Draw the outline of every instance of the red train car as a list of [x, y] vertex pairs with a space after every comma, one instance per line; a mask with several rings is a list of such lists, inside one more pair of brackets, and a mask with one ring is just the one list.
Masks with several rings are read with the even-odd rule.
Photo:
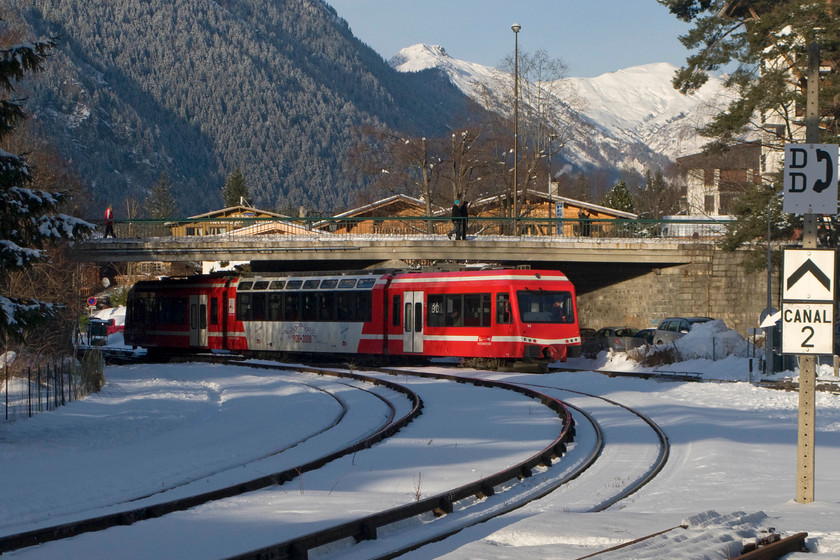
[[441, 272], [397, 272], [322, 274], [256, 274], [245, 276], [205, 276], [137, 283], [129, 293], [125, 335], [126, 343], [153, 351], [190, 351], [227, 350], [245, 353], [283, 352], [287, 353], [482, 358], [502, 360], [527, 360], [544, 363], [565, 359], [568, 346], [580, 344], [574, 287], [562, 272], [502, 269]]

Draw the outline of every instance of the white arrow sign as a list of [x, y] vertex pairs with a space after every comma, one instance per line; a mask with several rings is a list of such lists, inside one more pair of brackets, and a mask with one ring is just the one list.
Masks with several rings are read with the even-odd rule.
[[799, 214], [837, 214], [838, 172], [838, 144], [788, 144], [785, 148], [783, 211], [788, 213]]
[[831, 249], [788, 249], [784, 251], [783, 274], [783, 301], [824, 301], [829, 302], [834, 300], [834, 287], [835, 251]]

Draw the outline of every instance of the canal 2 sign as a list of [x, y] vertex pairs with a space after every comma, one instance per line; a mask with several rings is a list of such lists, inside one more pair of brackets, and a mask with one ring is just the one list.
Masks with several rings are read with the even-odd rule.
[[835, 255], [834, 250], [807, 249], [784, 250], [782, 320], [782, 354], [792, 354], [833, 355], [833, 314]]

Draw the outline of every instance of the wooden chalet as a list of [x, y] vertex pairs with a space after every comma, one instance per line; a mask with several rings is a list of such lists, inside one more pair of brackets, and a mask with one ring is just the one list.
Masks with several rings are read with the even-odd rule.
[[[339, 234], [384, 234], [407, 235], [430, 233], [429, 227], [431, 223], [420, 219], [410, 219], [426, 216], [426, 203], [422, 200], [401, 194], [397, 194], [374, 202], [336, 215], [329, 219], [314, 223], [314, 228], [327, 232]], [[442, 211], [441, 207], [433, 206], [433, 215], [439, 216]]]
[[[173, 236], [179, 237], [230, 234], [251, 227], [255, 228], [249, 233], [239, 233], [242, 234], [293, 233], [300, 233], [296, 231], [283, 231], [282, 227], [270, 226], [271, 221], [278, 221], [289, 220], [289, 217], [281, 214], [240, 205], [226, 208], [186, 218], [186, 219], [167, 223]], [[306, 229], [286, 221], [287, 225], [304, 230]]]
[[[608, 237], [615, 235], [615, 227], [603, 220], [628, 220], [637, 218], [636, 214], [544, 192], [528, 190], [522, 194], [523, 202], [520, 211], [520, 231], [529, 235], [551, 235]], [[469, 225], [469, 233], [474, 234], [495, 235], [507, 233], [501, 230], [510, 225], [498, 220], [481, 220], [481, 218], [502, 218], [510, 215], [510, 202], [505, 193], [475, 201], [470, 207], [470, 218], [480, 218]]]

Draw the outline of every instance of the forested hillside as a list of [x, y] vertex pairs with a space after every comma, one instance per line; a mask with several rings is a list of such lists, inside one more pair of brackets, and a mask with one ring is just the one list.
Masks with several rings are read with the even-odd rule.
[[329, 212], [351, 205], [362, 186], [342, 169], [360, 124], [381, 124], [415, 135], [437, 135], [468, 115], [468, 100], [436, 70], [407, 74], [396, 72], [376, 53], [352, 36], [350, 29], [329, 5], [317, 0], [17, 0], [5, 25], [21, 27], [23, 38], [59, 37], [59, 47], [40, 75], [18, 91], [51, 140], [71, 159], [99, 205], [113, 203], [118, 209], [130, 198], [142, 201], [164, 172], [170, 181], [183, 214], [193, 214], [221, 207], [220, 191], [227, 175], [241, 168], [255, 206], [284, 212], [301, 205], [314, 212]]

